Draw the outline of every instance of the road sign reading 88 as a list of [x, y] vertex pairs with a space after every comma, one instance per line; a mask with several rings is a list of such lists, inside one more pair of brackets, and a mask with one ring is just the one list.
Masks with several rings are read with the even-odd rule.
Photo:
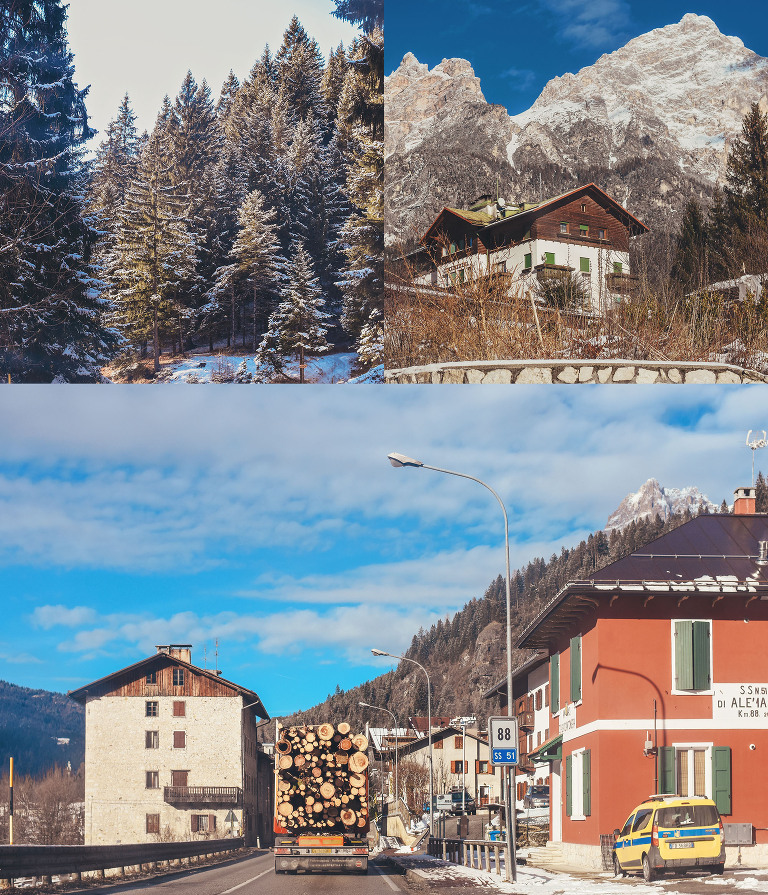
[[493, 763], [498, 765], [502, 764], [517, 765], [518, 730], [516, 718], [504, 717], [490, 717], [488, 723], [490, 756]]

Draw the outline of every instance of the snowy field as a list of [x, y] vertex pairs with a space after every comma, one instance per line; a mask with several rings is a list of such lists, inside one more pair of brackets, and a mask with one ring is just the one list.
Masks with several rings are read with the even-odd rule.
[[768, 893], [768, 870], [727, 869], [722, 877], [699, 874], [664, 878], [647, 884], [639, 877], [614, 878], [612, 873], [607, 872], [585, 876], [567, 873], [557, 873], [541, 868], [522, 866], [517, 867], [517, 883], [508, 883], [494, 874], [447, 863], [424, 855], [397, 854], [393, 859], [402, 867], [413, 872], [432, 888], [463, 888], [502, 893], [506, 895], [659, 895], [663, 893], [685, 893], [689, 895], [747, 895], [751, 893]]
[[[155, 381], [170, 383], [190, 383], [232, 382], [245, 359], [247, 373], [252, 376], [256, 370], [256, 364], [253, 357], [219, 354], [197, 354], [189, 358], [165, 366]], [[356, 378], [352, 378], [352, 371], [357, 355], [353, 352], [307, 358], [306, 363], [305, 378], [307, 382], [316, 383], [374, 382], [382, 381], [381, 369], [377, 368]], [[298, 383], [299, 377], [299, 368], [298, 357], [287, 363], [286, 374]]]

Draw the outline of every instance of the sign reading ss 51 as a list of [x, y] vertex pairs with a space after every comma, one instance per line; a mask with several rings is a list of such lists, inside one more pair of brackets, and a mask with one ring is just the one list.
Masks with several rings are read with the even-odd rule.
[[503, 717], [490, 717], [488, 721], [490, 756], [492, 763], [496, 765], [518, 765], [518, 734], [517, 719], [505, 716]]

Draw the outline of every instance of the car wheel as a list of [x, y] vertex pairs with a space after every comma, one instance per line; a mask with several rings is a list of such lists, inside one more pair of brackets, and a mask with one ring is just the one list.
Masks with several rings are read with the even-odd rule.
[[714, 865], [711, 869], [711, 873], [714, 875], [722, 875], [724, 872], [724, 867], [723, 863], [718, 865]]
[[642, 865], [643, 877], [646, 882], [652, 882], [656, 877], [656, 873], [654, 869], [651, 865], [647, 854], [644, 854], [642, 860]]
[[615, 877], [624, 877], [625, 873], [621, 867], [617, 854], [614, 851], [613, 858], [613, 871]]

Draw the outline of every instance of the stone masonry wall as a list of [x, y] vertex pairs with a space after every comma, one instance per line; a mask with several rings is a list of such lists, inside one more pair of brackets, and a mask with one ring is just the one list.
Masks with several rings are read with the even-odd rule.
[[[159, 814], [161, 835], [166, 829], [175, 839], [188, 840], [202, 836], [191, 832], [191, 814], [216, 814], [216, 837], [224, 835], [225, 818], [231, 806], [176, 806], [165, 802], [163, 787], [171, 785], [171, 770], [188, 770], [188, 786], [242, 787], [241, 766], [241, 719], [242, 697], [185, 697], [186, 717], [173, 717], [173, 702], [181, 697], [167, 696], [151, 697], [159, 703], [157, 717], [146, 717], [146, 697], [109, 696], [89, 699], [86, 704], [85, 799], [85, 844], [125, 844], [157, 841], [157, 835], [146, 833], [146, 814]], [[159, 749], [148, 749], [145, 745], [146, 730], [159, 730]], [[146, 770], [159, 772], [159, 789], [146, 789]], [[173, 731], [186, 730], [186, 748], [173, 748]], [[240, 818], [240, 808], [234, 811]]]
[[768, 382], [768, 375], [728, 364], [698, 362], [616, 360], [589, 360], [471, 361], [428, 365], [385, 371], [385, 382], [392, 384], [603, 384], [609, 383], [628, 384], [735, 384]]

